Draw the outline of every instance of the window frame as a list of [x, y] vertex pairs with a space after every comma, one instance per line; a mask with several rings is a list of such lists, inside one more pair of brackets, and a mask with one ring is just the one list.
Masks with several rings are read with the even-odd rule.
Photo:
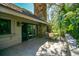
[[7, 26], [5, 26], [9, 29], [6, 30], [5, 28], [6, 32], [7, 33], [3, 32], [2, 35], [0, 32], [0, 36], [4, 35], [8, 35], [11, 34], [11, 20], [10, 19], [0, 18], [0, 21], [7, 23]]

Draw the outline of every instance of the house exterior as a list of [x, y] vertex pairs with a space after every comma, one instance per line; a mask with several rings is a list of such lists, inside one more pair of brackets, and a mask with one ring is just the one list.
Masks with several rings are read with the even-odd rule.
[[35, 15], [37, 13], [33, 14], [27, 10], [24, 9], [19, 7], [14, 4], [10, 3], [3, 3], [1, 4], [0, 5], [0, 49], [6, 48], [14, 45], [19, 44], [29, 39], [36, 37], [41, 37], [45, 36], [46, 30], [47, 32], [47, 27], [48, 23], [47, 23], [45, 18], [45, 22], [43, 18], [43, 20], [40, 19], [40, 17]]

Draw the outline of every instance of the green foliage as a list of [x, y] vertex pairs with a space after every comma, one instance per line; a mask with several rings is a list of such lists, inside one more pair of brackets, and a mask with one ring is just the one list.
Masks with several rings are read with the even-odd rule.
[[64, 26], [66, 30], [66, 33], [70, 33], [77, 41], [78, 43], [79, 41], [79, 8], [75, 8], [77, 9], [74, 11], [69, 11], [64, 15], [63, 16], [63, 22], [61, 23], [66, 24]]
[[64, 5], [65, 12], [74, 11], [76, 10], [77, 7], [78, 9], [79, 5], [78, 3], [67, 3], [65, 4]]
[[76, 13], [71, 11], [67, 12], [64, 16], [64, 20], [68, 20], [76, 15]]
[[[61, 36], [62, 36], [66, 33], [68, 33], [72, 35], [77, 41], [79, 44], [79, 4], [77, 3], [70, 3], [72, 4], [66, 3], [68, 4], [62, 4], [64, 5], [63, 9], [62, 9], [54, 14], [55, 17], [52, 18], [51, 24], [52, 28], [52, 32], [57, 33]], [[60, 7], [59, 6], [59, 8], [60, 8]], [[58, 10], [58, 9], [57, 8], [57, 10]], [[56, 15], [56, 13], [57, 13], [57, 14]]]

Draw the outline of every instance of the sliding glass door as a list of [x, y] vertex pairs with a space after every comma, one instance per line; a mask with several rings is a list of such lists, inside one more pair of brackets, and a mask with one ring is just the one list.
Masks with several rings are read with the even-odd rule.
[[23, 23], [22, 30], [22, 39], [23, 41], [36, 37], [37, 33], [37, 30], [36, 25], [28, 23]]

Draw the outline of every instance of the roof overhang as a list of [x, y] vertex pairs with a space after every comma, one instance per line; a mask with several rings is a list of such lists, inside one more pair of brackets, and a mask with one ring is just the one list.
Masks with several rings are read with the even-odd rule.
[[27, 21], [27, 19], [32, 21], [44, 24], [49, 24], [46, 22], [42, 21], [38, 19], [36, 19], [32, 17], [19, 13], [11, 9], [4, 6], [0, 5], [0, 12], [9, 14], [20, 17], [25, 18]]

